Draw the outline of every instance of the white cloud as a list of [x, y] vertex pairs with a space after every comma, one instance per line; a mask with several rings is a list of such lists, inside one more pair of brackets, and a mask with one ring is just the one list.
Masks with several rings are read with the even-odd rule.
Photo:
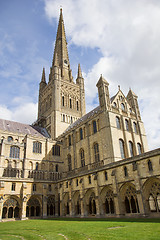
[[97, 91], [95, 86], [101, 73], [107, 79], [110, 84], [110, 91], [111, 95], [115, 94], [117, 85], [120, 84], [122, 90], [126, 95], [129, 87], [139, 96], [140, 108], [148, 137], [150, 148], [159, 147], [160, 135], [160, 129], [159, 125], [160, 115], [160, 110], [159, 106], [160, 98], [160, 70], [159, 66], [160, 62], [160, 30], [159, 26], [160, 18], [160, 1], [156, 0], [127, 0], [111, 1], [101, 0], [81, 0], [77, 1], [73, 0], [45, 0], [45, 9], [46, 15], [51, 22], [55, 16], [58, 20], [59, 14], [57, 10], [62, 4], [67, 35], [71, 40], [71, 42], [77, 45], [85, 47], [98, 48], [103, 55], [99, 60], [85, 75], [86, 92], [88, 109], [95, 104], [95, 99], [97, 96]]
[[37, 103], [35, 104], [31, 102], [28, 102], [11, 109], [8, 109], [7, 106], [3, 105], [0, 105], [0, 118], [9, 120], [21, 122], [21, 123], [32, 124], [37, 118], [37, 113], [38, 105]]

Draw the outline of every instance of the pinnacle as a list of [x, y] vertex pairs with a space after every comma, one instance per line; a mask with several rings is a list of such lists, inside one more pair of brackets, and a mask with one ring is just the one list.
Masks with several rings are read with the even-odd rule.
[[41, 81], [41, 82], [45, 82], [46, 83], [45, 70], [44, 66], [43, 68], [42, 76]]
[[82, 78], [82, 73], [81, 68], [79, 63], [78, 65], [78, 76], [76, 77], [81, 78]]

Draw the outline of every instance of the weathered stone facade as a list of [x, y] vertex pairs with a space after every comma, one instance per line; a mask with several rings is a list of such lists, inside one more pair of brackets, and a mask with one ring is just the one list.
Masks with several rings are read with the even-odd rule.
[[79, 64], [76, 83], [74, 83], [70, 67], [62, 13], [61, 10], [53, 59], [48, 83], [46, 83], [45, 70], [43, 69], [39, 92], [39, 98], [38, 121], [31, 126], [6, 120], [0, 120], [0, 220], [55, 217], [60, 216], [75, 216], [84, 217], [93, 216], [97, 217], [120, 216], [160, 216], [160, 148], [149, 152], [143, 123], [141, 118], [136, 95], [130, 89], [126, 98], [120, 88], [115, 96], [110, 99], [109, 88], [109, 83], [101, 76], [97, 84], [99, 99], [99, 106], [85, 115], [85, 102], [84, 81]]

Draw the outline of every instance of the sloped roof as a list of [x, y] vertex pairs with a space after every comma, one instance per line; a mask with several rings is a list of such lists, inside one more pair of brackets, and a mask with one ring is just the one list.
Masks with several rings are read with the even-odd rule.
[[74, 128], [75, 127], [76, 127], [87, 120], [88, 119], [93, 116], [100, 111], [101, 107], [100, 109], [100, 106], [97, 107], [88, 113], [84, 115], [84, 116], [80, 118], [69, 126], [62, 134], [61, 136], [65, 133]]
[[2, 130], [11, 132], [19, 134], [26, 134], [34, 136], [42, 137], [46, 137], [48, 138], [50, 137], [48, 133], [45, 128], [43, 128], [38, 126], [34, 126], [26, 124], [21, 123], [8, 120], [0, 119], [0, 129]]

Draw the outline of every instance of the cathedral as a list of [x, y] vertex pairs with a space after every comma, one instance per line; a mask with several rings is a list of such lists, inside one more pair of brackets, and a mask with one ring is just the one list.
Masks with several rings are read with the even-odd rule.
[[99, 105], [87, 114], [85, 107], [85, 95], [84, 80], [79, 63], [78, 67], [77, 78], [73, 80], [72, 71], [70, 67], [63, 16], [61, 8], [53, 58], [48, 80], [46, 82], [45, 69], [43, 68], [39, 89], [38, 116], [37, 121], [31, 125], [0, 119], [0, 221], [20, 219], [64, 217], [160, 217], [160, 149], [149, 151], [144, 127], [139, 109], [137, 95], [130, 89], [126, 97], [120, 88], [114, 96], [110, 96], [108, 81], [101, 75], [96, 84], [99, 98]]

